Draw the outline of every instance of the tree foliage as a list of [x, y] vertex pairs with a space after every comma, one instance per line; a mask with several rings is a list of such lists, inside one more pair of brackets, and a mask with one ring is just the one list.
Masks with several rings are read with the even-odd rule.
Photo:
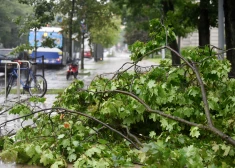
[[0, 26], [0, 43], [2, 43], [4, 48], [10, 48], [15, 47], [21, 43], [23, 43], [27, 41], [27, 37], [25, 36], [23, 36], [19, 37], [18, 33], [20, 30], [20, 28], [15, 24], [13, 20], [20, 16], [23, 17], [25, 17], [28, 13], [32, 12], [30, 11], [32, 10], [25, 5], [20, 4], [15, 0], [9, 1], [1, 0], [0, 3], [1, 3], [0, 10]]
[[[79, 41], [82, 34], [81, 23], [82, 21], [84, 25], [85, 23], [86, 28], [85, 33], [88, 33], [88, 38], [90, 38], [91, 43], [99, 43], [103, 45], [104, 47], [109, 46], [111, 46], [115, 44], [117, 40], [117, 34], [119, 34], [120, 25], [118, 21], [118, 17], [119, 16], [115, 15], [117, 9], [113, 6], [111, 2], [101, 1], [97, 1], [87, 0], [89, 1], [76, 0], [75, 2], [74, 13], [74, 17], [72, 31], [75, 34], [77, 34], [77, 38]], [[71, 1], [60, 1], [56, 6], [57, 13], [62, 15], [63, 20], [61, 24], [62, 28], [63, 26], [64, 32], [68, 33], [69, 29], [69, 19], [71, 18], [68, 18], [69, 13], [69, 9], [71, 9]]]
[[[58, 96], [52, 108], [38, 110], [25, 104], [14, 106], [10, 113], [21, 115], [20, 119], [32, 119], [35, 125], [21, 128], [13, 138], [5, 137], [1, 158], [6, 161], [10, 159], [19, 163], [24, 163], [55, 167], [66, 167], [66, 163], [73, 163], [75, 167], [126, 167], [138, 162], [145, 167], [173, 167], [234, 167], [234, 148], [235, 144], [234, 121], [234, 98], [235, 80], [227, 78], [230, 70], [230, 63], [226, 60], [218, 60], [216, 52], [210, 47], [192, 49], [177, 55], [185, 62], [179, 67], [172, 66], [166, 61], [162, 61], [159, 66], [143, 67], [138, 66], [137, 63], [142, 57], [162, 49], [158, 47], [159, 38], [157, 33], [152, 32], [153, 40], [143, 45], [138, 42], [132, 46], [134, 63], [126, 63], [127, 68], [122, 67], [109, 78], [102, 75], [97, 76], [86, 90], [82, 81], [76, 80]], [[158, 25], [159, 21], [153, 21], [152, 25]], [[7, 123], [2, 123], [1, 128]], [[32, 101], [38, 101], [32, 97]]]
[[46, 26], [46, 25], [54, 20], [54, 15], [53, 4], [52, 2], [48, 2], [45, 0], [19, 0], [20, 3], [30, 6], [33, 8], [33, 13], [28, 14], [27, 17], [18, 17], [16, 21], [15, 22], [19, 25], [21, 25], [21, 34], [28, 33], [30, 29], [38, 29], [42, 27], [42, 26]]
[[120, 26], [120, 18], [118, 17], [114, 18], [113, 17], [112, 23], [113, 27], [108, 24], [103, 26], [102, 27], [99, 31], [97, 31], [97, 27], [92, 27], [90, 30], [90, 38], [93, 43], [97, 44], [101, 44], [103, 47], [108, 48], [112, 47], [114, 45], [118, 42], [121, 29]]
[[[149, 39], [142, 39], [138, 35], [138, 31], [144, 31], [144, 32], [148, 31], [148, 23], [151, 19], [155, 19], [157, 18], [161, 20], [163, 24], [167, 24], [174, 28], [175, 32], [177, 36], [185, 37], [185, 36], [193, 31], [197, 28], [198, 17], [199, 13], [198, 8], [198, 4], [193, 1], [183, 1], [179, 0], [175, 1], [163, 0], [139, 1], [135, 1], [127, 0], [129, 1], [119, 0], [112, 0], [124, 10], [122, 14], [123, 18], [123, 22], [127, 27], [127, 37], [129, 37], [127, 40], [128, 44], [133, 44], [137, 39], [144, 42]], [[135, 36], [134, 31], [137, 35], [135, 40], [131, 40], [132, 37], [128, 34], [134, 34], [131, 36]], [[168, 7], [167, 4], [172, 4]], [[172, 6], [172, 8], [169, 7]]]

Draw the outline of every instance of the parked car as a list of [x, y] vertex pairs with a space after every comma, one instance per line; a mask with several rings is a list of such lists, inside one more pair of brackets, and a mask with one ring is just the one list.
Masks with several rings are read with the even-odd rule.
[[92, 56], [91, 51], [89, 50], [85, 50], [84, 53], [84, 58], [91, 58]]
[[[14, 50], [12, 49], [0, 49], [0, 60], [8, 60], [14, 61], [19, 60], [28, 60], [29, 58], [29, 56], [27, 52], [22, 52], [19, 54], [12, 54], [10, 53]], [[0, 72], [5, 72], [5, 63], [1, 63], [1, 61], [0, 62]], [[7, 70], [8, 70], [12, 69], [15, 65], [16, 64], [7, 63]]]
[[[17, 56], [10, 53], [14, 50], [12, 49], [0, 49], [0, 60], [13, 60], [17, 59]], [[5, 72], [5, 63], [0, 63], [0, 72]], [[8, 65], [7, 63], [7, 70], [11, 69], [14, 65], [9, 63]]]

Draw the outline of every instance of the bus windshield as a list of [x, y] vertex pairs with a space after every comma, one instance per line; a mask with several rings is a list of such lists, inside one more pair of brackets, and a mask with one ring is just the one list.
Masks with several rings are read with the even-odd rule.
[[[57, 49], [58, 48], [62, 48], [63, 42], [63, 38], [62, 33], [59, 32], [49, 28], [45, 28], [43, 29], [37, 30], [36, 34], [37, 46], [37, 47], [41, 47], [41, 43], [48, 37], [52, 38], [53, 40], [54, 38], [54, 41]], [[33, 30], [31, 30], [29, 34], [29, 42], [31, 46], [35, 46], [35, 31]]]
[[[35, 35], [35, 29], [31, 29], [29, 35], [29, 43], [33, 48], [34, 46], [34, 50], [30, 50], [29, 53], [32, 58], [35, 58], [37, 63], [41, 64], [43, 63], [53, 65], [65, 65], [67, 60], [66, 56], [63, 51], [64, 49], [64, 41], [63, 43], [64, 38], [61, 32], [62, 30], [61, 28], [57, 27], [43, 27], [39, 29], [38, 28]], [[48, 38], [54, 39], [55, 47], [51, 48], [48, 46], [42, 46], [42, 42]], [[35, 49], [35, 39], [36, 41], [37, 46]], [[36, 40], [35, 38], [36, 35]]]

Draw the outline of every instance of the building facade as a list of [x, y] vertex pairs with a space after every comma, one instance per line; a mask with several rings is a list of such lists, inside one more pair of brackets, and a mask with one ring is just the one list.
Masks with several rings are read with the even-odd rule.
[[[181, 48], [190, 46], [197, 47], [199, 44], [199, 39], [198, 32], [194, 32], [191, 34], [187, 36], [189, 37], [183, 38], [181, 40]], [[218, 47], [218, 28], [211, 28], [210, 31], [210, 44], [214, 46]]]

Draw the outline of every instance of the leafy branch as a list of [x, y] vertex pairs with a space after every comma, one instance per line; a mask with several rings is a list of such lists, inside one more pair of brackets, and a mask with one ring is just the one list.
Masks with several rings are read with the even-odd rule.
[[[31, 112], [31, 113], [21, 116], [8, 120], [4, 122], [0, 123], [0, 128], [5, 127], [7, 123], [27, 118], [31, 116], [34, 116], [35, 114], [43, 112], [45, 115], [45, 113], [49, 115], [49, 116], [54, 112], [56, 111], [59, 114], [64, 114], [66, 113], [80, 115], [93, 120], [98, 123], [109, 129], [114, 132], [115, 132], [125, 139], [129, 141], [135, 148], [139, 149], [139, 147], [130, 139], [124, 135], [120, 132], [113, 128], [107, 124], [97, 119], [96, 118], [81, 112], [71, 110], [63, 108], [45, 108], [47, 109], [42, 109], [34, 111]], [[50, 121], [52, 121], [51, 119]], [[60, 112], [61, 111], [63, 112]], [[22, 127], [23, 129], [23, 126]]]
[[229, 136], [225, 134], [213, 126], [209, 125], [208, 126], [197, 123], [191, 122], [187, 120], [174, 116], [167, 114], [162, 111], [152, 109], [149, 105], [148, 105], [141, 99], [137, 96], [132, 93], [125, 91], [119, 90], [115, 90], [107, 91], [108, 90], [101, 92], [96, 92], [99, 93], [110, 93], [114, 92], [115, 93], [119, 93], [127, 95], [135, 99], [145, 107], [147, 112], [154, 113], [155, 113], [161, 116], [177, 121], [188, 125], [191, 126], [197, 127], [202, 129], [207, 130], [217, 135], [230, 144], [234, 146], [235, 146], [235, 140]]

